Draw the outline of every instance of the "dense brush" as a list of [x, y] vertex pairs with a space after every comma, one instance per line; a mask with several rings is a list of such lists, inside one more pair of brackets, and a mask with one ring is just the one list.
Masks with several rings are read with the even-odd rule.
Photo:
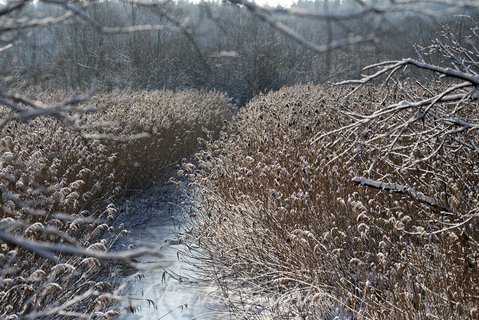
[[[98, 109], [96, 113], [83, 113], [72, 123], [64, 123], [48, 117], [37, 118], [29, 122], [10, 122], [1, 129], [0, 152], [0, 232], [14, 235], [18, 239], [68, 245], [101, 252], [109, 251], [117, 239], [129, 234], [115, 219], [118, 213], [114, 202], [127, 193], [144, 190], [157, 182], [177, 163], [199, 147], [198, 139], [210, 140], [222, 126], [230, 111], [228, 100], [221, 94], [196, 91], [173, 92], [169, 91], [116, 92], [94, 96], [87, 104], [78, 106], [79, 110]], [[49, 261], [30, 251], [19, 248], [11, 243], [0, 242], [0, 317], [24, 316], [28, 318], [72, 316], [102, 318], [99, 314], [113, 316], [115, 312], [108, 309], [112, 301], [119, 297], [112, 295], [115, 289], [115, 267], [92, 257], [74, 258], [60, 254], [58, 262]], [[66, 94], [56, 93], [37, 97], [52, 104], [63, 99]], [[1, 114], [4, 118], [9, 111], [2, 108]]]
[[[229, 130], [217, 141], [198, 154], [199, 167], [190, 176], [192, 196], [196, 204], [196, 238], [208, 254], [211, 273], [223, 287], [239, 313], [251, 317], [265, 312], [257, 305], [266, 306], [272, 314], [283, 318], [312, 316], [318, 318], [412, 319], [419, 318], [477, 318], [478, 286], [478, 226], [477, 209], [478, 167], [477, 156], [470, 150], [464, 149], [436, 154], [423, 145], [418, 148], [407, 133], [394, 142], [402, 153], [412, 152], [419, 161], [406, 165], [399, 152], [384, 153], [367, 139], [382, 134], [380, 127], [372, 125], [355, 131], [347, 130], [333, 131], [347, 126], [357, 119], [359, 114], [367, 114], [405, 98], [397, 87], [367, 86], [344, 99], [352, 87], [296, 86], [256, 98], [236, 115]], [[360, 178], [390, 182], [389, 187], [409, 186], [408, 192], [371, 188], [353, 183]], [[463, 101], [461, 109], [464, 115], [473, 115], [478, 103]], [[460, 133], [474, 143], [478, 142], [477, 134]], [[417, 96], [427, 96], [427, 90], [412, 87]], [[402, 121], [399, 113], [388, 120], [392, 124]], [[384, 135], [377, 145], [387, 143], [393, 138]], [[319, 134], [328, 132], [322, 139], [312, 143]]]

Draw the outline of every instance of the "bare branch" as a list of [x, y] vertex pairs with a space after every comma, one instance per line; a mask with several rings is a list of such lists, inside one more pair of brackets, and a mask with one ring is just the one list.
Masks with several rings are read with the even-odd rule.
[[2, 16], [10, 13], [17, 10], [24, 8], [24, 6], [29, 2], [26, 0], [21, 0], [19, 1], [11, 1], [13, 2], [8, 1], [6, 5], [1, 9], [0, 10], [0, 16]]
[[7, 242], [30, 251], [34, 252], [40, 256], [57, 264], [59, 258], [53, 253], [56, 252], [72, 255], [96, 258], [100, 260], [110, 260], [119, 261], [127, 263], [131, 263], [132, 259], [149, 254], [158, 256], [161, 255], [160, 251], [161, 247], [143, 247], [135, 250], [115, 252], [112, 253], [94, 250], [90, 250], [68, 245], [51, 243], [49, 242], [34, 241], [18, 236], [16, 236], [9, 232], [0, 230], [0, 238]]
[[[479, 7], [476, 3], [469, 1], [445, 2], [445, 1], [420, 1], [415, 2], [407, 1], [389, 1], [386, 3], [367, 3], [364, 1], [356, 1], [360, 7], [336, 12], [328, 11], [322, 12], [307, 10], [300, 8], [275, 8], [261, 7], [265, 10], [273, 14], [278, 14], [318, 20], [322, 20], [341, 21], [361, 18], [369, 14], [382, 15], [389, 13], [414, 13], [431, 17], [436, 17], [455, 13], [465, 9], [471, 9]], [[443, 6], [442, 10], [432, 10], [428, 7], [432, 4]]]
[[471, 85], [479, 85], [479, 75], [463, 72], [450, 68], [445, 68], [419, 61], [411, 58], [395, 61], [388, 61], [366, 67], [365, 70], [377, 67], [384, 67], [377, 72], [358, 80], [348, 80], [336, 83], [337, 85], [354, 84], [364, 84], [369, 82], [391, 71], [395, 71], [404, 66], [408, 65], [412, 65], [419, 68], [439, 73], [443, 75], [458, 79], [467, 81], [471, 83]]
[[14, 30], [31, 29], [29, 28], [44, 27], [59, 24], [64, 22], [73, 17], [74, 13], [71, 11], [66, 11], [64, 14], [58, 17], [49, 17], [37, 19], [34, 18], [30, 19], [21, 19], [3, 18], [0, 21], [0, 32], [5, 32]]
[[90, 316], [85, 314], [79, 313], [75, 313], [64, 311], [68, 308], [92, 296], [97, 296], [101, 294], [96, 290], [90, 289], [80, 295], [73, 297], [64, 303], [59, 306], [51, 308], [48, 308], [45, 310], [34, 311], [24, 316], [25, 319], [36, 319], [53, 315], [58, 314], [68, 316], [72, 316], [78, 318], [90, 319]]
[[427, 196], [422, 193], [416, 191], [408, 186], [395, 183], [388, 183], [365, 178], [365, 177], [356, 176], [352, 178], [352, 182], [365, 186], [373, 187], [373, 188], [392, 191], [403, 193], [408, 195], [412, 198], [416, 200], [427, 204], [431, 206], [436, 207], [444, 211], [452, 212], [450, 207], [438, 201], [431, 197]]
[[[43, 116], [55, 118], [67, 123], [74, 124], [75, 122], [69, 112], [80, 112], [84, 113], [98, 111], [97, 109], [89, 109], [75, 110], [70, 107], [72, 107], [89, 100], [92, 96], [72, 96], [57, 104], [51, 105], [47, 105], [39, 101], [35, 101], [17, 93], [4, 93], [0, 92], [0, 105], [3, 105], [15, 112], [14, 113], [7, 115], [0, 119], [0, 128], [4, 126], [9, 122], [18, 120], [19, 121], [27, 121], [39, 117], [43, 117]], [[24, 107], [26, 106], [31, 108]]]
[[291, 39], [313, 51], [319, 53], [324, 53], [336, 49], [364, 42], [377, 41], [376, 37], [374, 35], [358, 36], [352, 36], [347, 39], [330, 41], [328, 44], [323, 45], [319, 45], [307, 40], [297, 32], [287, 26], [283, 23], [275, 19], [271, 14], [269, 10], [257, 5], [253, 2], [245, 0], [228, 0], [233, 4], [246, 6], [245, 7], [253, 14], [261, 20]]

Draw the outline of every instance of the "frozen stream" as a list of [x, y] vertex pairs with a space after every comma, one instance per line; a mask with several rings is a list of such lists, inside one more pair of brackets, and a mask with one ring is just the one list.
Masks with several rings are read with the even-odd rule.
[[[179, 224], [183, 219], [184, 212], [181, 203], [179, 192], [172, 186], [167, 185], [153, 188], [146, 193], [128, 200], [121, 206], [119, 219], [123, 222], [126, 228], [133, 231], [129, 241], [136, 246], [147, 245], [162, 245], [162, 257], [143, 257], [139, 259], [140, 265], [144, 270], [140, 271], [132, 270], [123, 272], [121, 283], [129, 288], [126, 295], [128, 299], [123, 304], [123, 312], [120, 318], [124, 320], [141, 319], [162, 319], [166, 320], [179, 319], [223, 319], [228, 318], [228, 313], [225, 307], [214, 298], [215, 288], [211, 282], [199, 280], [197, 272], [189, 265], [183, 261], [181, 251], [187, 249], [181, 244], [177, 244], [178, 234], [182, 230]], [[127, 312], [128, 308], [135, 313]]]

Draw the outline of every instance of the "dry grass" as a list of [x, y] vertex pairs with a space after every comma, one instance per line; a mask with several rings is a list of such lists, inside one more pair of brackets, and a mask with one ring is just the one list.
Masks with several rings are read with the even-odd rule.
[[[104, 251], [110, 250], [119, 237], [124, 237], [128, 232], [115, 218], [118, 212], [113, 203], [128, 192], [140, 191], [157, 182], [177, 163], [199, 147], [199, 141], [211, 139], [219, 130], [229, 115], [229, 103], [222, 94], [194, 91], [174, 92], [168, 91], [149, 92], [114, 92], [93, 97], [88, 106], [82, 105], [77, 108], [95, 107], [104, 111], [79, 116], [74, 124], [66, 124], [50, 118], [38, 118], [27, 123], [11, 122], [1, 129], [0, 154], [0, 230], [28, 240], [45, 241]], [[29, 251], [1, 241], [0, 252], [0, 316], [13, 319], [19, 316], [30, 318], [45, 317], [49, 318], [62, 317], [109, 318], [115, 315], [116, 310], [109, 310], [110, 302], [116, 298], [113, 294], [115, 287], [115, 264], [106, 264], [96, 258], [80, 258], [59, 254], [59, 263], [53, 263]], [[37, 97], [51, 103], [61, 100], [66, 95], [57, 93]], [[82, 131], [73, 131], [71, 126], [84, 127]], [[3, 108], [2, 117], [9, 112]]]
[[[211, 264], [210, 275], [216, 278], [235, 307], [238, 315], [250, 318], [264, 314], [263, 306], [279, 319], [311, 316], [318, 319], [347, 318], [370, 319], [476, 319], [478, 315], [479, 290], [478, 283], [479, 221], [477, 217], [479, 172], [477, 155], [465, 148], [436, 153], [424, 146], [414, 148], [414, 137], [405, 133], [395, 144], [403, 151], [384, 153], [373, 145], [363, 142], [383, 129], [373, 124], [351, 134], [344, 131], [329, 135], [314, 145], [309, 142], [319, 132], [327, 132], [349, 124], [351, 112], [370, 113], [388, 104], [404, 99], [401, 91], [393, 87], [365, 87], [343, 100], [351, 89], [346, 87], [312, 86], [296, 86], [256, 98], [236, 115], [230, 129], [198, 155], [199, 166], [188, 177], [193, 181], [190, 185], [196, 205], [194, 215], [200, 227], [195, 229], [195, 238], [208, 254], [207, 262]], [[407, 194], [359, 186], [350, 181], [356, 176], [407, 185], [436, 200], [437, 206], [428, 205]], [[477, 102], [461, 102], [461, 115], [474, 118]], [[418, 162], [404, 166], [403, 154], [411, 150]], [[478, 138], [474, 132], [462, 132], [460, 137], [477, 144]], [[376, 145], [386, 145], [392, 138], [385, 136]], [[417, 95], [427, 95], [428, 91], [412, 88]], [[390, 119], [391, 123], [403, 121], [399, 114]]]

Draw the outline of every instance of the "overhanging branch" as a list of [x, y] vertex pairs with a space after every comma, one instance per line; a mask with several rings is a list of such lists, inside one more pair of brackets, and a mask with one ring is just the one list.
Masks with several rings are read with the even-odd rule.
[[406, 194], [413, 199], [421, 202], [433, 207], [439, 208], [440, 210], [445, 211], [451, 212], [452, 210], [449, 206], [435, 199], [415, 190], [408, 186], [396, 183], [390, 183], [378, 181], [359, 176], [357, 176], [351, 179], [354, 182], [361, 185], [383, 190], [387, 190], [401, 193]]

